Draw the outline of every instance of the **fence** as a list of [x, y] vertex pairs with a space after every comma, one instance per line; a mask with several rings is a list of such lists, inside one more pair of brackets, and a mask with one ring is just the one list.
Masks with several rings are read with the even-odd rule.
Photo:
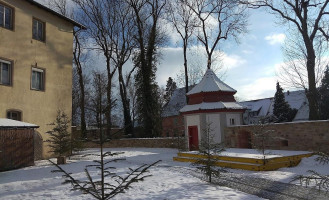
[[34, 165], [34, 144], [33, 140], [34, 134], [34, 129], [0, 129], [0, 171], [10, 170], [13, 169]]

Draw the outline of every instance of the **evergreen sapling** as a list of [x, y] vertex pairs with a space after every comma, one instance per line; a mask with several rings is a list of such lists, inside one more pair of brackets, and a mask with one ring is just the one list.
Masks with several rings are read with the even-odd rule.
[[[48, 140], [45, 141], [49, 143], [48, 145], [51, 150], [49, 151], [55, 155], [55, 156], [62, 157], [67, 155], [71, 149], [71, 136], [68, 130], [70, 125], [70, 121], [68, 117], [64, 111], [59, 110], [58, 109], [56, 118], [54, 122], [50, 124], [54, 126], [52, 130], [47, 132], [50, 136]], [[65, 157], [64, 160], [63, 165], [65, 162]]]
[[276, 118], [276, 122], [288, 122], [293, 120], [297, 112], [297, 110], [295, 109], [291, 109], [290, 105], [286, 102], [283, 90], [280, 85], [279, 82], [277, 82], [276, 87], [276, 92], [274, 98], [273, 113]]
[[208, 123], [203, 131], [203, 135], [199, 146], [199, 153], [197, 154], [201, 155], [199, 159], [191, 165], [195, 165], [207, 178], [209, 182], [212, 182], [213, 177], [219, 177], [221, 172], [225, 172], [227, 171], [223, 168], [217, 166], [218, 159], [215, 158], [214, 155], [218, 155], [225, 150], [220, 143], [215, 143], [214, 140], [214, 136], [212, 128], [211, 130], [211, 125], [212, 124]]

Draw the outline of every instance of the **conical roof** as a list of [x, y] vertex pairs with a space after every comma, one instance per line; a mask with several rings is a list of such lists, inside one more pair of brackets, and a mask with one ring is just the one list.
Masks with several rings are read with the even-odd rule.
[[236, 93], [236, 90], [235, 90], [220, 80], [213, 71], [212, 69], [208, 69], [199, 84], [198, 84], [190, 91], [186, 94], [189, 95], [204, 92], [213, 92], [222, 91]]

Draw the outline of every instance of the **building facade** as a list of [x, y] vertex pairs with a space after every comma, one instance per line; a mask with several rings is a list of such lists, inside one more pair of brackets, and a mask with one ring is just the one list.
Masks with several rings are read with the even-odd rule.
[[[188, 97], [188, 104], [183, 107], [179, 112], [184, 116], [185, 134], [187, 141], [189, 150], [195, 150], [199, 149], [199, 145], [206, 134], [210, 134], [213, 141], [209, 142], [216, 143], [224, 143], [224, 128], [229, 126], [242, 125], [242, 115], [246, 108], [240, 104], [235, 100], [234, 95], [237, 91], [232, 88], [220, 80], [212, 70], [208, 68], [203, 78], [195, 87], [186, 94]], [[205, 133], [206, 129], [208, 129], [210, 133]]]
[[[31, 0], [0, 0], [0, 118], [8, 118], [35, 124], [41, 127], [36, 130], [45, 142], [48, 138], [47, 132], [52, 128], [49, 124], [54, 121], [58, 109], [63, 110], [70, 118], [72, 111], [72, 74], [73, 30], [74, 26], [84, 27], [78, 23], [55, 12]], [[49, 157], [47, 144], [43, 144], [43, 157]]]

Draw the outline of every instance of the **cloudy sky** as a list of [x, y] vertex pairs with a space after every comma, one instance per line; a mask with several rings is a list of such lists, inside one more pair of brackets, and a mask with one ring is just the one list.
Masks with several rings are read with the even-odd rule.
[[[240, 43], [238, 44], [234, 41], [226, 41], [221, 44], [220, 49], [223, 53], [221, 57], [223, 70], [218, 72], [219, 74], [224, 73], [223, 81], [238, 91], [236, 95], [239, 99], [246, 100], [256, 99], [274, 96], [276, 82], [278, 79], [276, 75], [276, 71], [283, 62], [283, 58], [281, 48], [285, 38], [284, 29], [275, 23], [275, 19], [272, 15], [260, 10], [250, 10], [248, 33], [240, 37]], [[160, 64], [158, 68], [157, 80], [160, 85], [164, 85], [169, 76], [175, 78], [179, 72], [183, 67], [182, 48], [173, 42], [170, 47], [162, 49], [163, 56]], [[198, 54], [199, 62], [191, 59], [189, 64], [201, 64], [203, 68], [206, 68], [206, 61], [202, 50], [197, 51], [198, 47], [190, 47], [192, 56]], [[173, 34], [172, 41], [176, 38]]]
[[[285, 39], [285, 30], [275, 23], [275, 17], [261, 10], [250, 10], [249, 24], [248, 28], [249, 32], [241, 36], [239, 45], [234, 41], [226, 41], [220, 44], [219, 48], [221, 52], [221, 62], [217, 62], [216, 69], [220, 64], [223, 69], [215, 72], [222, 76], [223, 81], [238, 91], [236, 95], [240, 100], [249, 100], [269, 97], [274, 96], [275, 90], [275, 86], [277, 79], [276, 72], [283, 62], [283, 57], [281, 47]], [[165, 86], [168, 76], [176, 79], [178, 74], [183, 70], [183, 52], [181, 46], [176, 43], [180, 39], [172, 28], [166, 27], [171, 40], [168, 46], [160, 49], [162, 56], [158, 66], [157, 77], [157, 81], [160, 86]], [[206, 70], [206, 61], [204, 53], [199, 44], [194, 44], [196, 45], [189, 48], [189, 65], [197, 65]], [[49, 0], [36, 0], [43, 3]], [[96, 59], [101, 60], [101, 58]]]

